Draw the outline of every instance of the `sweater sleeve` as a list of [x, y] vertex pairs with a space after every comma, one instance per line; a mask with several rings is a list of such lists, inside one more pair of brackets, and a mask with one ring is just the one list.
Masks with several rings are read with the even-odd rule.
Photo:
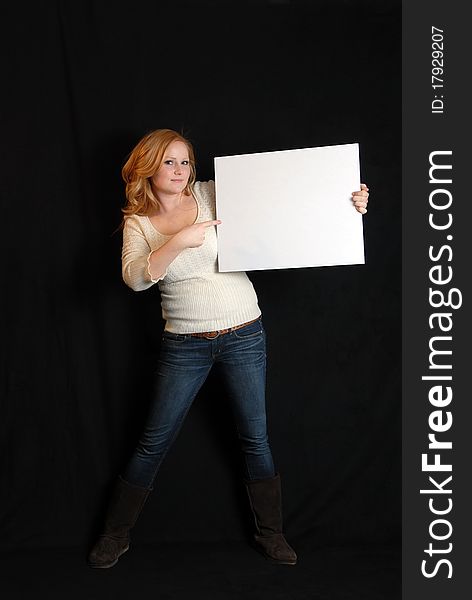
[[122, 259], [122, 276], [124, 281], [129, 287], [135, 291], [144, 291], [165, 277], [167, 272], [157, 279], [152, 279], [149, 267], [149, 259], [152, 251], [137, 219], [133, 217], [127, 217], [123, 230]]
[[210, 180], [206, 182], [205, 183], [205, 190], [208, 196], [211, 208], [214, 213], [216, 219], [216, 187], [215, 182], [214, 180]]

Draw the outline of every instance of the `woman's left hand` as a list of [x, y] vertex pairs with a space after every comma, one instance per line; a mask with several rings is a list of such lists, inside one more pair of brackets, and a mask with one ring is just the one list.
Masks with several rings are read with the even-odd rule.
[[367, 207], [368, 199], [369, 195], [368, 190], [369, 189], [366, 184], [361, 184], [361, 191], [356, 191], [352, 193], [352, 199], [356, 210], [362, 214], [365, 214], [367, 211]]

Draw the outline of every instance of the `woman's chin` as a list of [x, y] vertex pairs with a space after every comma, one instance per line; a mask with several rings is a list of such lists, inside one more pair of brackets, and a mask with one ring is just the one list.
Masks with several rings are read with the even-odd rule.
[[178, 182], [174, 183], [171, 186], [172, 191], [178, 193], [186, 189], [187, 182], [177, 183]]

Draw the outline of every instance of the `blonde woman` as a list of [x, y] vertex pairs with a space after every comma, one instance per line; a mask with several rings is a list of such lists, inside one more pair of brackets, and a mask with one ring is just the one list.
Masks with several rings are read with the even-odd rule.
[[[219, 273], [217, 269], [217, 251], [216, 228], [221, 222], [215, 218], [215, 189], [213, 181], [202, 182], [196, 181], [194, 152], [191, 143], [176, 131], [160, 128], [144, 136], [132, 151], [122, 171], [126, 186], [127, 203], [123, 211], [122, 275], [125, 283], [135, 291], [144, 290], [157, 283], [161, 293], [162, 313], [165, 323], [147, 422], [134, 452], [116, 480], [109, 504], [102, 533], [88, 555], [88, 565], [98, 568], [112, 567], [129, 547], [129, 532], [135, 523], [150, 492], [161, 463], [174, 440], [196, 395], [214, 365], [218, 365], [224, 378], [244, 461], [244, 480], [255, 521], [254, 545], [263, 555], [275, 563], [295, 565], [298, 557], [284, 537], [282, 525], [280, 475], [275, 468], [268, 439], [265, 407], [266, 337], [257, 297], [251, 282], [244, 272]], [[363, 214], [369, 197], [365, 185], [353, 194], [354, 206]]]

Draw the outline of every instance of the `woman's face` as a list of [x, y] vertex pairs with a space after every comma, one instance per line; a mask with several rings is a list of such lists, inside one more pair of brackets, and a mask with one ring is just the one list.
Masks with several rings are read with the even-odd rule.
[[184, 190], [190, 177], [190, 165], [188, 149], [185, 143], [178, 141], [174, 141], [168, 147], [165, 153], [163, 161], [160, 167], [151, 179], [153, 188], [156, 193], [178, 194]]

